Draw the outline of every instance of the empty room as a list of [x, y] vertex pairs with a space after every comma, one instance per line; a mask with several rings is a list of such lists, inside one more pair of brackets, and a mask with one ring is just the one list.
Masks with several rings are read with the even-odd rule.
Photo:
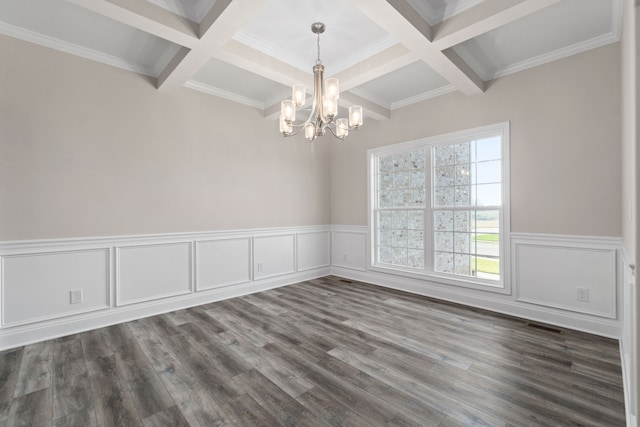
[[639, 405], [638, 266], [638, 28], [640, 1], [629, 0], [1, 0], [0, 11], [0, 426], [604, 426], [637, 427]]

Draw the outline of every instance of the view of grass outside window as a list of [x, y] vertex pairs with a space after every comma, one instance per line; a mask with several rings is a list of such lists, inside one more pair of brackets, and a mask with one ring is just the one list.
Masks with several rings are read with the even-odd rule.
[[415, 141], [371, 150], [372, 204], [372, 266], [420, 274], [436, 274], [470, 279], [477, 278], [482, 285], [501, 281], [502, 230], [504, 226], [503, 209], [503, 137], [506, 127], [497, 125], [474, 136], [470, 131], [465, 137], [442, 137], [430, 142]]

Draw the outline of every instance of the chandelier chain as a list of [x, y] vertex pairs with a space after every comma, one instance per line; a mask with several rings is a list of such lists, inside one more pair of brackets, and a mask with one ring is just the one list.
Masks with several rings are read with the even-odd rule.
[[318, 65], [322, 64], [322, 62], [320, 58], [320, 34], [318, 31], [317, 36], [317, 57], [316, 64]]

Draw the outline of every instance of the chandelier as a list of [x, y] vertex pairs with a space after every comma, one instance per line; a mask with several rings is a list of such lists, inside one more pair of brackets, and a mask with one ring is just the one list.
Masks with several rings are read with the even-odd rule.
[[[336, 137], [342, 140], [347, 136], [350, 130], [357, 130], [363, 123], [363, 108], [356, 105], [349, 107], [349, 118], [337, 118], [338, 111], [339, 85], [338, 79], [330, 78], [325, 81], [323, 79], [325, 69], [320, 58], [320, 35], [325, 31], [325, 24], [317, 22], [311, 25], [312, 32], [317, 35], [317, 59], [313, 68], [314, 82], [314, 93], [312, 102], [309, 107], [305, 107], [305, 101], [306, 95], [305, 86], [301, 84], [295, 84], [292, 88], [292, 99], [288, 99], [281, 102], [280, 131], [285, 137], [296, 135], [302, 128], [306, 137], [310, 142], [319, 136], [323, 136], [327, 129]], [[311, 112], [306, 120], [296, 122], [296, 110]]]

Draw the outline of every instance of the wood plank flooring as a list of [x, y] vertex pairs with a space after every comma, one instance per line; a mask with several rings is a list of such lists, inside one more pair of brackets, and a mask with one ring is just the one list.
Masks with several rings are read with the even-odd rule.
[[617, 341], [543, 325], [362, 283], [328, 277], [281, 288], [0, 352], [0, 426], [361, 426], [406, 425], [451, 427], [477, 425], [500, 426], [621, 426], [625, 425], [621, 371]]

